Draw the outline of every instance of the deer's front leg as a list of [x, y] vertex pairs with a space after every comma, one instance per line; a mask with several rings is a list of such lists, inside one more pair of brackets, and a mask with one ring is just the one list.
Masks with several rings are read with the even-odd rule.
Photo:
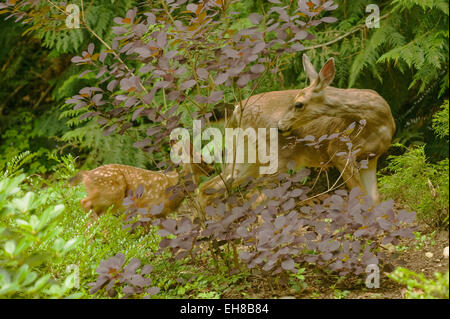
[[[213, 198], [217, 196], [216, 192], [226, 188], [225, 181], [230, 190], [234, 187], [238, 186], [244, 182], [248, 177], [257, 177], [256, 173], [258, 169], [257, 165], [253, 163], [236, 163], [235, 165], [231, 164], [228, 164], [221, 175], [216, 176], [207, 182], [201, 185], [199, 192], [199, 203], [202, 210], [204, 211], [207, 206], [211, 204]], [[207, 191], [211, 190], [212, 195]], [[229, 182], [232, 180], [232, 183]]]

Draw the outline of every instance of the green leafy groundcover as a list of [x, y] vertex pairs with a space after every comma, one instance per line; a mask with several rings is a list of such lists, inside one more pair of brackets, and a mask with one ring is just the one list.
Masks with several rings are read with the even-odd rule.
[[91, 221], [90, 217], [81, 211], [79, 201], [84, 195], [82, 189], [69, 189], [65, 181], [70, 174], [70, 166], [55, 175], [55, 180], [51, 183], [38, 177], [28, 177], [24, 174], [0, 177], [0, 298], [72, 298], [89, 297], [88, 283], [96, 280], [95, 270], [100, 260], [108, 257], [115, 252], [124, 252], [129, 256], [142, 258], [158, 244], [152, 233], [143, 236], [130, 234], [123, 229], [120, 218], [109, 215], [95, 222]]

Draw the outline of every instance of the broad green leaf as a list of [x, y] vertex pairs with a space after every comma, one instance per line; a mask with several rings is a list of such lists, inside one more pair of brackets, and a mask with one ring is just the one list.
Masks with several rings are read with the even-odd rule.
[[31, 227], [31, 226], [28, 221], [21, 219], [16, 219], [16, 222], [18, 226], [26, 226]]
[[35, 215], [32, 215], [30, 218], [30, 224], [33, 230], [36, 231], [38, 230], [38, 225], [39, 227], [40, 222], [39, 218]]
[[66, 253], [77, 246], [80, 242], [82, 240], [79, 238], [73, 238], [66, 242], [65, 246], [64, 244], [63, 252]]
[[32, 243], [28, 238], [25, 237], [21, 239], [14, 252], [14, 256], [15, 254], [16, 256], [20, 254], [29, 247]]
[[49, 280], [51, 276], [50, 274], [47, 274], [37, 280], [34, 285], [32, 289], [31, 290], [35, 292], [39, 291], [46, 285]]
[[39, 275], [35, 272], [31, 272], [29, 273], [28, 273], [23, 283], [22, 284], [23, 286], [27, 286], [31, 284], [35, 281], [38, 276]]
[[30, 272], [30, 270], [28, 264], [25, 264], [20, 267], [16, 276], [15, 281], [19, 284], [21, 284], [27, 277], [27, 276]]
[[20, 198], [16, 198], [12, 200], [12, 206], [21, 212], [24, 213], [34, 208], [35, 198], [36, 200], [36, 194], [32, 192], [27, 192], [24, 197]]
[[57, 239], [56, 239], [54, 243], [53, 248], [55, 251], [59, 252], [63, 249], [65, 242], [63, 239], [59, 238]]
[[14, 256], [14, 252], [16, 247], [16, 244], [14, 240], [8, 240], [4, 245], [4, 249], [9, 255]]
[[0, 181], [0, 199], [5, 198], [14, 194], [21, 190], [18, 186], [25, 178], [25, 174], [21, 174], [12, 179], [8, 178], [4, 179], [5, 180]]

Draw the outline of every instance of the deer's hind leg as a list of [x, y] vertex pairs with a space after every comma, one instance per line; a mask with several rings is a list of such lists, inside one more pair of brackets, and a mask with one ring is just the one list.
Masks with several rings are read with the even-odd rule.
[[[236, 163], [233, 168], [233, 164], [228, 164], [225, 168], [222, 174], [214, 177], [200, 186], [198, 193], [200, 207], [204, 212], [206, 206], [210, 205], [212, 199], [218, 195], [214, 194], [208, 194], [208, 190], [218, 191], [227, 187], [232, 188], [241, 184], [245, 181], [248, 177], [257, 176], [258, 165], [251, 163]], [[233, 176], [233, 180], [231, 184], [225, 185], [224, 181], [228, 183]]]

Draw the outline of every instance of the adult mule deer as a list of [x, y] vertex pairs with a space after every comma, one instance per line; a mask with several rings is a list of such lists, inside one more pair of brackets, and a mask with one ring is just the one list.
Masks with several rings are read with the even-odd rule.
[[132, 191], [135, 195], [140, 185], [143, 189], [142, 196], [138, 199], [139, 207], [145, 207], [149, 209], [153, 206], [164, 203], [163, 209], [157, 216], [164, 216], [176, 210], [180, 205], [184, 198], [181, 196], [176, 196], [170, 188], [179, 184], [183, 176], [190, 175], [193, 177], [194, 183], [197, 183], [198, 177], [202, 175], [206, 175], [210, 173], [212, 169], [203, 162], [199, 164], [182, 163], [181, 174], [176, 170], [167, 172], [161, 171], [152, 171], [125, 165], [115, 164], [104, 165], [89, 171], [81, 171], [69, 180], [69, 184], [73, 186], [83, 181], [88, 196], [80, 201], [81, 205], [87, 214], [91, 209], [96, 217], [106, 212], [108, 208], [114, 205], [114, 210], [118, 210], [122, 209], [122, 203], [129, 191]]
[[[296, 90], [275, 91], [254, 95], [236, 105], [229, 126], [238, 126], [242, 128], [277, 128], [281, 134], [278, 137], [278, 171], [286, 170], [289, 162], [293, 160], [298, 167], [313, 167], [334, 166], [340, 170], [342, 178], [349, 188], [359, 187], [367, 193], [375, 202], [379, 200], [376, 175], [377, 158], [389, 148], [395, 129], [395, 123], [388, 104], [376, 91], [361, 89], [342, 89], [330, 87], [335, 75], [334, 59], [329, 59], [318, 74], [306, 54], [302, 56], [304, 69], [310, 80], [310, 85], [304, 89]], [[359, 132], [354, 131], [351, 137], [354, 150], [359, 149], [355, 156], [357, 160], [368, 159], [367, 169], [358, 170], [355, 161], [349, 161], [349, 157], [335, 155], [343, 151], [348, 151], [348, 146], [339, 139], [325, 140], [322, 146], [318, 149], [299, 143], [292, 145], [289, 137], [328, 136], [338, 132], [344, 132], [350, 124], [365, 120], [365, 127]], [[234, 178], [232, 186], [238, 185], [249, 177], [257, 177], [260, 164], [257, 159], [256, 163], [242, 163], [229, 164], [224, 168], [223, 179]], [[203, 184], [199, 191], [199, 200], [202, 207], [207, 206], [211, 200], [210, 189], [217, 189], [224, 186], [222, 177], [218, 176]], [[259, 143], [267, 141], [256, 141]]]

